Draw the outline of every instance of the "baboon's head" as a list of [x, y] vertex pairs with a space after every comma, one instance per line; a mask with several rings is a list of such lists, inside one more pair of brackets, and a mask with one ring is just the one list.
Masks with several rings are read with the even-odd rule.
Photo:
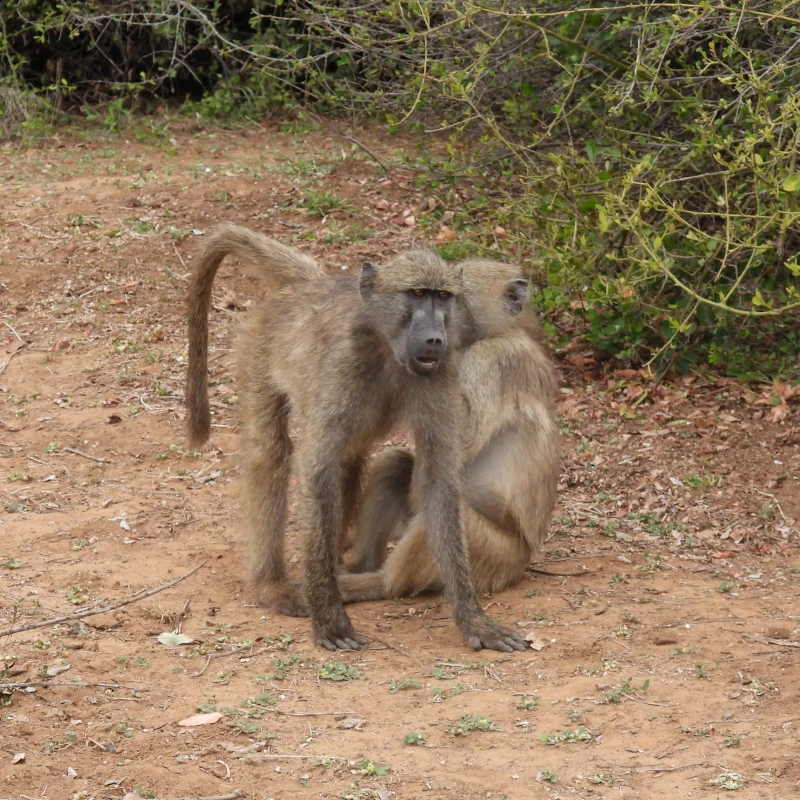
[[462, 276], [459, 271], [439, 257], [435, 251], [425, 248], [414, 248], [395, 257], [385, 265], [379, 267], [370, 262], [364, 262], [360, 277], [360, 289], [369, 326], [388, 342], [396, 359], [414, 375], [425, 376], [434, 374], [464, 338], [468, 316], [464, 313]]
[[535, 324], [535, 317], [528, 303], [528, 280], [520, 276], [519, 267], [492, 260], [475, 258], [462, 261], [456, 266], [462, 270], [466, 305], [471, 322], [474, 338], [485, 338], [501, 334], [509, 328], [522, 322], [524, 327]]

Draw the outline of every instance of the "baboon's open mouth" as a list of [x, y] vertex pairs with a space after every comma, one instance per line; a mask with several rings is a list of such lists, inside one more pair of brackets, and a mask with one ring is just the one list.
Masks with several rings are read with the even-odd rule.
[[435, 356], [419, 356], [414, 359], [418, 372], [423, 373], [429, 373], [434, 371], [438, 367], [439, 359]]

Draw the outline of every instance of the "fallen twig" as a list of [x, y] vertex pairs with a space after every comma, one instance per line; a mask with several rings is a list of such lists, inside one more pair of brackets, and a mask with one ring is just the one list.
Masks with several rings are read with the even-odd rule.
[[74, 454], [99, 463], [114, 463], [109, 460], [94, 456], [77, 449], [69, 447], [62, 447], [63, 451]]
[[44, 687], [59, 686], [86, 687], [99, 688], [124, 689], [135, 691], [148, 691], [148, 689], [141, 687], [136, 687], [111, 683], [50, 681], [47, 680], [43, 681], [32, 681], [8, 683], [0, 683], [0, 691], [7, 689], [21, 689], [40, 686]]
[[112, 611], [127, 605], [147, 598], [173, 586], [189, 577], [201, 568], [207, 562], [202, 562], [183, 576], [150, 590], [143, 590], [131, 597], [114, 604], [95, 609], [90, 609], [63, 616], [10, 628], [0, 632], [0, 638], [17, 633], [35, 629]]
[[243, 645], [245, 646], [238, 647], [230, 651], [208, 654], [206, 662], [202, 669], [198, 672], [193, 673], [191, 677], [198, 677], [204, 674], [212, 659], [233, 655], [249, 649], [252, 651], [253, 645]]
[[14, 356], [26, 347], [27, 347], [28, 343], [24, 343], [10, 354], [8, 358], [0, 367], [0, 375], [10, 363]]
[[241, 790], [235, 790], [235, 791], [227, 794], [221, 795], [197, 797], [171, 798], [158, 798], [155, 800], [238, 800], [236, 799], [245, 797], [245, 792]]
[[800, 642], [772, 638], [760, 637], [756, 635], [743, 633], [742, 636], [751, 639], [760, 643], [781, 646], [796, 648], [800, 648]]
[[638, 771], [649, 771], [668, 772], [675, 771], [697, 766], [703, 766], [709, 762], [703, 761], [669, 767], [665, 767], [658, 765], [640, 765], [642, 766], [627, 764], [603, 764], [602, 769], [617, 768], [622, 768], [630, 770], [628, 774]]

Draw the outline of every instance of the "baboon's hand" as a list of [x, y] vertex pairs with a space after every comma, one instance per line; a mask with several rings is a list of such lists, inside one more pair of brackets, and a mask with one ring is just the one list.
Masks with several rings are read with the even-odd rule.
[[314, 637], [315, 643], [331, 651], [342, 650], [360, 650], [369, 642], [366, 638], [356, 633], [347, 615], [342, 608], [341, 613], [331, 618], [323, 620], [315, 619], [314, 624]]
[[527, 645], [522, 635], [517, 632], [492, 623], [485, 617], [480, 617], [464, 628], [464, 632], [469, 645], [473, 650], [490, 649], [503, 652], [524, 651]]

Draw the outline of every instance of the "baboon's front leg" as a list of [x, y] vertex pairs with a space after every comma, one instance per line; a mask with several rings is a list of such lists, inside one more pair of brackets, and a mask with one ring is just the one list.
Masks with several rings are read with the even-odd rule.
[[[415, 502], [427, 525], [436, 562], [444, 584], [446, 596], [452, 606], [455, 621], [474, 650], [485, 648], [507, 652], [526, 649], [526, 643], [519, 633], [492, 623], [480, 608], [470, 573], [461, 523], [461, 470], [460, 443], [456, 401], [446, 405], [437, 397], [429, 397], [436, 405], [436, 414], [431, 414], [426, 407], [420, 407], [415, 422], [416, 463], [413, 476], [412, 492]], [[431, 383], [428, 390], [435, 390], [435, 384]]]

